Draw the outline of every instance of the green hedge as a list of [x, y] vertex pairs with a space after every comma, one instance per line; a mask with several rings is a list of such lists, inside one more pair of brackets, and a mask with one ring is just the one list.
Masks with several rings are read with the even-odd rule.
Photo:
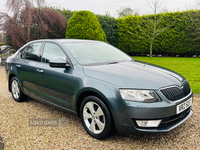
[[107, 38], [107, 41], [112, 45], [116, 46], [118, 45], [117, 40], [117, 31], [118, 33], [117, 24], [117, 20], [115, 18], [108, 15], [96, 15], [101, 25], [101, 26], [105, 33]]
[[74, 11], [63, 9], [62, 10], [57, 8], [54, 10], [56, 10], [62, 14], [68, 21], [71, 17], [76, 11]]
[[[162, 14], [158, 14], [158, 17], [163, 17], [162, 21], [159, 25], [159, 27], [163, 27], [167, 26], [171, 24], [171, 26], [164, 32], [158, 36], [155, 40], [153, 44], [153, 54], [159, 54], [175, 56], [175, 55], [186, 56], [184, 55], [190, 56], [195, 54], [200, 55], [199, 42], [193, 40], [194, 36], [190, 33], [194, 32], [193, 26], [195, 16], [191, 18], [191, 14], [194, 16], [198, 13], [192, 10], [188, 11], [169, 13], [167, 12]], [[153, 15], [135, 16], [128, 16], [121, 18], [116, 19], [108, 15], [96, 15], [96, 16], [100, 23], [102, 28], [106, 34], [107, 42], [117, 47], [127, 53], [131, 55], [145, 54], [149, 54], [149, 42], [135, 35], [136, 34], [142, 35], [138, 28], [138, 24], [144, 27], [142, 23], [147, 17], [152, 19]], [[61, 10], [57, 9], [57, 11], [61, 12], [65, 17], [65, 18], [70, 19], [75, 12], [76, 11], [64, 10], [66, 9]], [[135, 34], [129, 34], [133, 32]], [[200, 19], [200, 14], [199, 17]]]
[[[159, 54], [180, 55], [186, 55], [199, 54], [199, 52], [197, 42], [194, 42], [189, 36], [191, 24], [192, 24], [190, 14], [193, 11], [183, 11], [185, 12], [180, 12], [159, 14], [158, 17], [163, 17], [162, 21], [159, 25], [159, 27], [163, 27], [167, 26], [171, 24], [171, 25], [166, 31], [162, 33], [156, 38], [154, 43], [153, 44], [153, 54]], [[149, 54], [149, 42], [135, 35], [136, 34], [140, 35], [142, 36], [137, 27], [138, 23], [141, 24], [143, 19], [146, 17], [152, 18], [153, 16], [151, 15], [149, 16], [130, 16], [122, 18], [117, 19], [118, 33], [118, 48], [122, 49], [125, 52], [129, 54]], [[130, 33], [134, 33], [135, 34], [130, 34]]]
[[70, 19], [69, 18], [68, 25], [66, 31], [66, 38], [75, 39], [87, 39], [94, 40], [105, 41], [106, 43], [106, 35], [103, 30], [97, 18], [92, 12], [88, 11], [76, 11]]

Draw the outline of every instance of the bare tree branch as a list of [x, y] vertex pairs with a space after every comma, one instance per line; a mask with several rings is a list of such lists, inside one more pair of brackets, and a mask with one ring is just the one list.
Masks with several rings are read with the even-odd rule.
[[138, 12], [134, 12], [134, 10], [129, 7], [121, 7], [121, 9], [117, 10], [118, 16], [119, 17], [124, 17], [130, 15], [139, 15], [139, 13]]
[[162, 4], [159, 0], [155, 0], [151, 1], [148, 1], [149, 6], [152, 10], [153, 12], [153, 16], [150, 15], [142, 18], [142, 22], [140, 24], [138, 19], [137, 23], [137, 27], [138, 29], [141, 33], [141, 35], [130, 33], [135, 36], [150, 42], [150, 57], [152, 57], [152, 47], [153, 43], [155, 40], [155, 38], [168, 29], [173, 23], [165, 27], [159, 27], [159, 24], [163, 22], [163, 17], [159, 16], [158, 18], [157, 13], [158, 9], [162, 6], [163, 2]]

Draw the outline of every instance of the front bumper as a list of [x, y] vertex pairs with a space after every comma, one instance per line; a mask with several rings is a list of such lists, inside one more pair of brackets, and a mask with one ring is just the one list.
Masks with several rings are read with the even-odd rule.
[[134, 126], [136, 130], [143, 132], [167, 132], [175, 128], [183, 123], [192, 116], [193, 112], [194, 111], [190, 108], [188, 108], [188, 109], [181, 113], [180, 114], [165, 118], [162, 118], [162, 120], [159, 126], [154, 128], [145, 128], [139, 127], [136, 123], [134, 119], [132, 119], [133, 123]]
[[[167, 132], [175, 128], [183, 123], [192, 116], [193, 113], [192, 106], [188, 108], [184, 111], [178, 114], [176, 114], [176, 106], [184, 102], [190, 98], [192, 97], [192, 92], [190, 95], [180, 101], [176, 101], [174, 102], [166, 100], [162, 101], [163, 102], [149, 103], [140, 103], [136, 102], [124, 101], [125, 108], [123, 112], [117, 113], [115, 122], [116, 124], [116, 128], [119, 133], [124, 133], [145, 132]], [[136, 120], [158, 120], [160, 119], [162, 120], [158, 127], [139, 127], [136, 122]]]

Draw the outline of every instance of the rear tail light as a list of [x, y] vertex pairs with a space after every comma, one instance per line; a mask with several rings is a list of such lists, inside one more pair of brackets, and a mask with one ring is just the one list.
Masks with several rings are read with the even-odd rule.
[[5, 67], [7, 63], [7, 59], [5, 62]]

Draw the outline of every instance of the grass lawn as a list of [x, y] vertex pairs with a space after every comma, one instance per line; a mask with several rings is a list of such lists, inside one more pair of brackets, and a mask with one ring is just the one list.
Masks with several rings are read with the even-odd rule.
[[193, 91], [193, 93], [200, 93], [200, 58], [188, 58], [170, 57], [151, 57], [153, 58], [147, 57], [142, 57], [134, 56], [133, 58], [137, 60], [154, 64], [170, 69], [177, 72], [178, 73], [184, 76], [188, 81]]

